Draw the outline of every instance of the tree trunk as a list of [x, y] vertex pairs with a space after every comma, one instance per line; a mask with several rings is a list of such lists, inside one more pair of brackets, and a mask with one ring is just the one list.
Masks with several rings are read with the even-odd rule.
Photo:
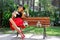
[[20, 4], [20, 0], [18, 0], [18, 4]]
[[27, 4], [29, 7], [29, 0], [27, 0]]
[[0, 5], [0, 27], [2, 27], [2, 20], [3, 8], [3, 0], [1, 0]]
[[35, 0], [33, 0], [33, 11], [34, 13], [34, 8]]
[[30, 0], [30, 9], [32, 6], [32, 0]]
[[0, 27], [2, 27], [2, 16], [3, 12], [1, 10], [0, 15]]
[[1, 25], [1, 11], [0, 13], [0, 27]]
[[59, 0], [53, 0], [52, 3], [52, 5], [60, 7], [59, 6]]
[[24, 7], [24, 0], [22, 0], [22, 4]]
[[39, 1], [39, 13], [41, 10], [41, 5], [40, 0]]

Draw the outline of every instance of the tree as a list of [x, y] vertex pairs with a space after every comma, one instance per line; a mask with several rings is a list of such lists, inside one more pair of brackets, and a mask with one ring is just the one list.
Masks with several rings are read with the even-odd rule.
[[41, 10], [41, 4], [40, 0], [39, 1], [39, 13]]
[[[44, 10], [50, 12], [50, 15], [51, 13], [54, 17], [55, 7], [51, 4], [51, 0], [44, 0], [46, 1], [42, 0], [41, 1], [42, 5], [44, 6]], [[45, 13], [46, 13], [46, 12], [45, 11]]]
[[20, 4], [20, 0], [16, 0], [18, 1], [18, 4]]
[[2, 26], [2, 20], [3, 8], [3, 0], [0, 0], [0, 26]]
[[22, 0], [22, 5], [24, 5], [24, 0]]
[[[9, 18], [11, 17], [11, 13], [15, 10], [16, 7], [13, 0], [1, 0], [0, 4], [1, 6], [0, 10], [1, 14], [1, 18], [2, 24], [1, 22], [2, 26], [7, 27], [9, 26]], [[8, 25], [7, 26], [7, 24], [8, 24]]]
[[33, 0], [33, 11], [34, 13], [34, 8], [35, 0]]

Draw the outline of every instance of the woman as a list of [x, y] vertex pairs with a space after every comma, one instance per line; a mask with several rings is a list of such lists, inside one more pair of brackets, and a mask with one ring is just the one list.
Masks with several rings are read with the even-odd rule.
[[12, 14], [12, 18], [9, 19], [10, 23], [10, 27], [12, 30], [16, 30], [21, 36], [23, 40], [25, 36], [24, 35], [21, 29], [24, 29], [25, 27], [23, 24], [23, 23], [22, 17], [24, 17], [24, 13], [23, 15], [25, 8], [23, 6], [19, 5], [18, 8], [18, 10], [13, 12]]

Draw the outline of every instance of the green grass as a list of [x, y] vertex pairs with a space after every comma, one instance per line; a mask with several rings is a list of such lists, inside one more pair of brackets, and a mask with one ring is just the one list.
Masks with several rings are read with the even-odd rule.
[[60, 36], [60, 27], [50, 27], [46, 29], [48, 31], [46, 32], [48, 35], [59, 36]]
[[[60, 27], [47, 27], [46, 30], [47, 35], [49, 35], [52, 36], [50, 35], [55, 36], [60, 36]], [[43, 34], [43, 28], [32, 27], [28, 27], [24, 29], [24, 33], [30, 33], [39, 34]], [[9, 33], [9, 34], [12, 33], [14, 33], [8, 28], [0, 28], [0, 32], [2, 32], [6, 34]], [[16, 34], [16, 31], [15, 32]]]
[[[52, 36], [60, 36], [60, 27], [48, 27], [46, 28], [46, 34], [51, 36], [52, 35]], [[37, 28], [37, 27], [29, 27], [24, 30], [27, 30], [26, 33], [35, 33], [35, 34], [43, 34], [43, 28]], [[27, 30], [28, 29], [28, 30]]]

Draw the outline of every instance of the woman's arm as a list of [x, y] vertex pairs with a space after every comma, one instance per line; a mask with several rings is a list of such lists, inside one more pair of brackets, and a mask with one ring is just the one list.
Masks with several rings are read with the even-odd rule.
[[12, 26], [17, 32], [21, 34], [22, 32], [22, 30], [18, 28], [14, 21], [13, 21], [11, 17], [9, 20], [11, 22]]
[[24, 12], [22, 12], [22, 18], [26, 18], [26, 13]]
[[15, 10], [12, 14], [12, 18], [16, 17], [17, 12]]

